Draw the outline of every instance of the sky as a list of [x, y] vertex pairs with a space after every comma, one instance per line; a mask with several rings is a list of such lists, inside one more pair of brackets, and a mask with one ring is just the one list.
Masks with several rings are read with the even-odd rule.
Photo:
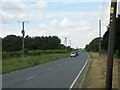
[[91, 1], [86, 0], [63, 0], [36, 0], [2, 0], [0, 3], [0, 22], [0, 33], [0, 37], [5, 37], [8, 35], [13, 34], [18, 36], [22, 36], [21, 32], [22, 28], [22, 24], [18, 22], [22, 22], [23, 21], [28, 22], [29, 20], [29, 23], [25, 23], [25, 35], [28, 35], [32, 37], [39, 36], [57, 36], [61, 39], [61, 43], [64, 44], [64, 41], [66, 37], [67, 39], [67, 45], [70, 46], [70, 40], [71, 42], [71, 46], [74, 48], [78, 47], [79, 48], [83, 48], [88, 44], [89, 44], [91, 40], [97, 37], [99, 37], [99, 30], [98, 22], [100, 18], [102, 21], [102, 35], [106, 32], [107, 28], [105, 27], [108, 25], [109, 21], [110, 1], [108, 0], [103, 0], [105, 2], [102, 2], [102, 0], [95, 0]]

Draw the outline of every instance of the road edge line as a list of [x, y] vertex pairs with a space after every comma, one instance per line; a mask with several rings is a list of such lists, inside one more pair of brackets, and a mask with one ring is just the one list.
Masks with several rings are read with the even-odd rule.
[[90, 55], [88, 53], [89, 56], [83, 67], [80, 71], [77, 76], [73, 82], [70, 86], [69, 90], [71, 90], [78, 79], [82, 72], [86, 66], [90, 58]]
[[85, 83], [85, 78], [88, 70], [90, 66], [91, 60], [91, 58], [89, 58], [88, 66], [87, 67], [85, 71], [85, 75], [84, 75], [82, 80], [81, 81], [80, 86], [79, 84], [79, 88], [82, 88], [83, 86], [84, 81]]

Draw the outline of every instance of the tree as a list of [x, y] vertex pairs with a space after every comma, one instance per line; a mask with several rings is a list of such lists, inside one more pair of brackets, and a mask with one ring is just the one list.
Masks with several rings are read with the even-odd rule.
[[[120, 50], [120, 16], [119, 16], [116, 21], [116, 25], [115, 36], [115, 52], [117, 49]], [[104, 50], [108, 50], [108, 45], [109, 37], [108, 39], [109, 35], [109, 26], [108, 28], [104, 35], [103, 34], [103, 39], [101, 43], [102, 49]]]
[[[56, 36], [46, 36], [38, 37], [40, 36], [32, 37], [31, 37], [27, 35], [25, 38], [25, 50], [35, 50], [39, 49], [44, 50], [51, 50], [60, 49], [64, 46], [62, 45], [61, 44], [61, 40]], [[22, 49], [22, 37], [14, 35], [9, 35], [3, 38], [3, 51], [18, 51]]]
[[103, 38], [101, 42], [101, 48], [104, 50], [108, 50], [108, 45], [109, 37], [108, 39], [109, 31], [109, 26], [108, 29], [103, 36]]
[[90, 43], [86, 45], [85, 50], [87, 51], [98, 52], [99, 50], [99, 42], [100, 38], [97, 38], [93, 39]]
[[3, 40], [2, 38], [2, 47], [3, 51], [17, 51], [21, 50], [22, 46], [21, 47], [22, 43], [22, 38], [19, 36], [11, 35], [6, 36]]

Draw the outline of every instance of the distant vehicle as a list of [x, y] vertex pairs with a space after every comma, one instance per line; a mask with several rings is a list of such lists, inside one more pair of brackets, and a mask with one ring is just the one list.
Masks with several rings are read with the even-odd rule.
[[78, 54], [80, 53], [76, 52], [75, 51], [76, 55], [80, 55]]
[[77, 55], [75, 52], [73, 53], [72, 54], [71, 52], [70, 57], [76, 57]]
[[78, 54], [79, 56], [78, 52], [74, 52], [70, 54], [70, 57], [76, 57]]

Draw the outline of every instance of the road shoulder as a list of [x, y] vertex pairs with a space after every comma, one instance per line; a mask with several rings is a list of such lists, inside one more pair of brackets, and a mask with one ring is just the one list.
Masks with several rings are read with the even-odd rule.
[[[91, 53], [92, 59], [91, 57], [91, 61], [86, 77], [84, 78], [86, 78], [83, 83], [82, 89], [83, 88], [105, 88], [106, 75], [106, 71], [107, 59], [107, 55], [102, 55], [100, 58], [98, 53]], [[113, 71], [114, 69], [113, 76], [113, 88], [118, 88], [118, 60], [116, 59], [114, 60], [114, 64]]]

